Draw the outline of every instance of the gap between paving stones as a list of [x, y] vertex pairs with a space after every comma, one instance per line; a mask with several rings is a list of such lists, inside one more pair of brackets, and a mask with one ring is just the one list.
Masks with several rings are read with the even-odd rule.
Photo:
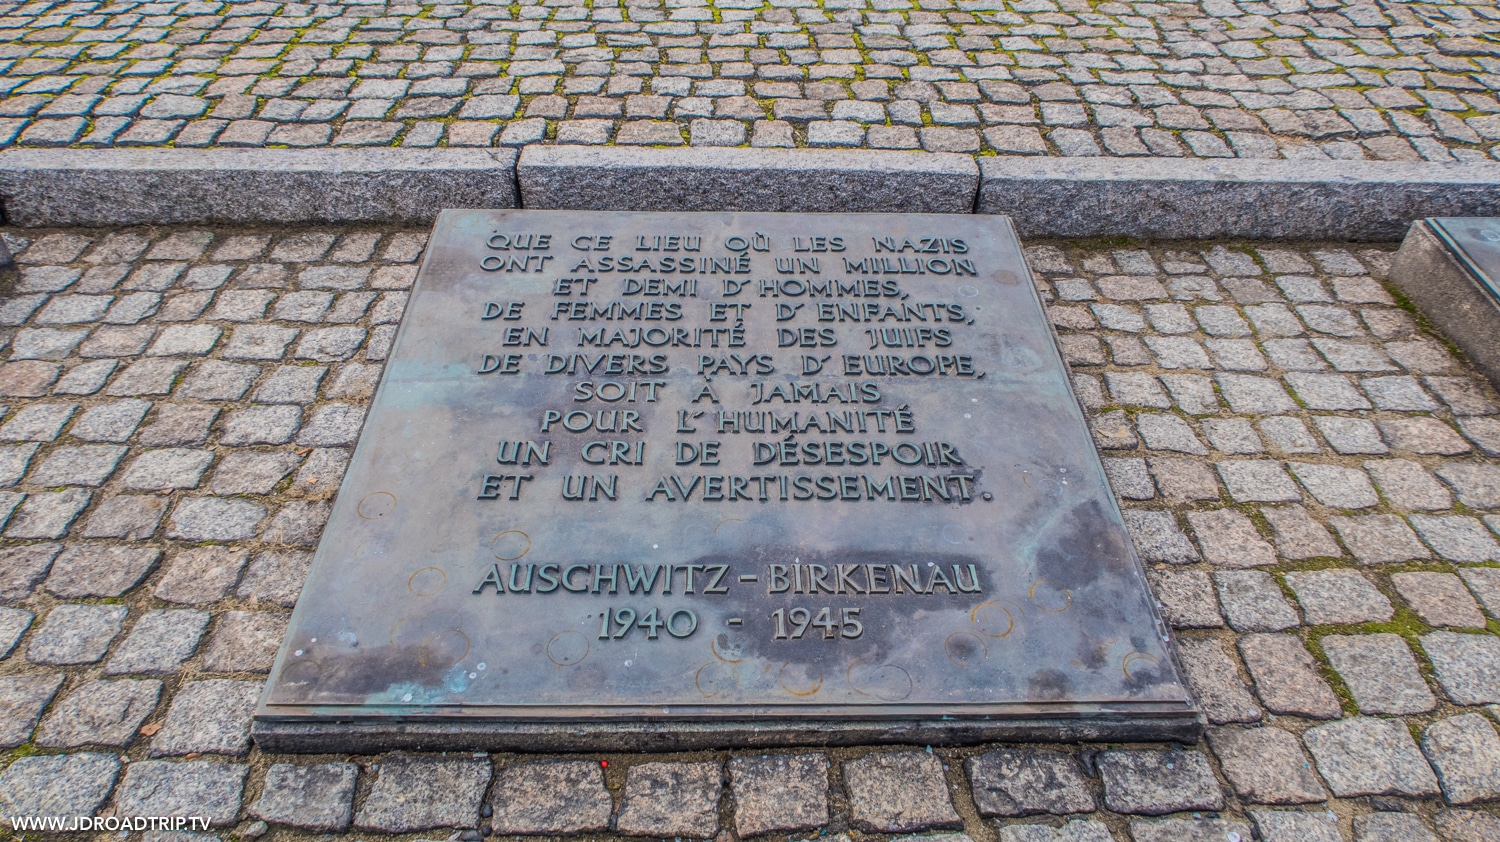
[[1402, 162], [1010, 158], [863, 150], [639, 149], [612, 147], [529, 146], [524, 149], [451, 149], [190, 150], [186, 149], [14, 150], [0, 152], [0, 199], [10, 225], [75, 225], [342, 222], [430, 222], [443, 207], [741, 211], [1002, 213], [1011, 216], [1023, 237], [1121, 236], [1150, 239], [1212, 238], [1398, 240], [1412, 220], [1428, 216], [1500, 215], [1500, 164], [1443, 164]]

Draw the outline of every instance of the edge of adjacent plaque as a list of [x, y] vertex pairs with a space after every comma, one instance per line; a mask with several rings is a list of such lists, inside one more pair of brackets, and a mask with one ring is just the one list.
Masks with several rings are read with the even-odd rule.
[[1460, 259], [1458, 263], [1476, 285], [1485, 290], [1498, 302], [1500, 302], [1500, 278], [1491, 278], [1484, 270], [1475, 256], [1466, 248], [1456, 232], [1450, 230], [1447, 223], [1451, 222], [1477, 221], [1487, 219], [1486, 217], [1431, 217], [1424, 220], [1443, 245], [1447, 246]]

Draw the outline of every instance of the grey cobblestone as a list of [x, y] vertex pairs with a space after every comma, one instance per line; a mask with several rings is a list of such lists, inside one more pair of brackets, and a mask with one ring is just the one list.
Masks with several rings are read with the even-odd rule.
[[49, 593], [62, 598], [117, 597], [134, 587], [155, 567], [160, 555], [160, 550], [147, 547], [129, 547], [74, 544], [65, 549], [55, 560], [44, 586]]
[[1276, 564], [1276, 555], [1270, 544], [1261, 538], [1248, 518], [1230, 509], [1189, 512], [1188, 519], [1203, 550], [1205, 560], [1219, 567], [1242, 568]]
[[1500, 639], [1492, 635], [1461, 634], [1439, 631], [1420, 637], [1422, 648], [1431, 660], [1439, 684], [1450, 699], [1459, 705], [1487, 704], [1500, 702]]
[[1241, 455], [1250, 455], [1263, 453], [1265, 449], [1261, 440], [1257, 435], [1251, 422], [1242, 418], [1219, 419], [1209, 418], [1202, 421], [1202, 426], [1214, 449], [1226, 454]]
[[1208, 734], [1209, 742], [1235, 792], [1249, 803], [1281, 805], [1315, 803], [1327, 800], [1327, 793], [1294, 735], [1286, 731], [1270, 727], [1253, 728], [1221, 727], [1211, 729]]
[[1262, 632], [1277, 631], [1297, 625], [1299, 619], [1294, 609], [1287, 602], [1274, 579], [1267, 572], [1255, 570], [1237, 570], [1233, 571], [1216, 571], [1213, 575], [1220, 602], [1231, 627], [1240, 632]]
[[1131, 836], [1135, 842], [1218, 842], [1237, 838], [1244, 840], [1251, 838], [1250, 825], [1244, 822], [1213, 818], [1199, 818], [1179, 819], [1133, 820], [1129, 824]]
[[210, 618], [209, 612], [196, 610], [158, 610], [145, 612], [104, 667], [105, 674], [172, 674], [192, 655]]
[[1217, 810], [1222, 808], [1224, 802], [1218, 783], [1205, 756], [1196, 752], [1109, 751], [1100, 755], [1098, 762], [1104, 789], [1104, 803], [1110, 809], [1120, 813], [1156, 815], [1194, 809]]
[[[491, 774], [490, 760], [477, 758], [448, 760], [433, 758], [395, 755], [382, 760], [374, 786], [355, 815], [354, 824], [358, 828], [400, 832], [445, 827], [473, 827], [477, 820], [482, 799]], [[569, 793], [553, 792], [540, 794], [566, 797]]]
[[625, 791], [614, 828], [623, 835], [712, 839], [719, 830], [719, 804], [722, 792], [722, 767], [716, 763], [644, 763], [628, 769]]
[[1199, 701], [1209, 722], [1217, 724], [1236, 722], [1254, 722], [1261, 719], [1263, 713], [1241, 678], [1238, 665], [1226, 652], [1222, 643], [1214, 639], [1181, 639], [1178, 645], [1186, 678], [1195, 696]]
[[1476, 518], [1457, 516], [1414, 515], [1408, 518], [1412, 526], [1427, 544], [1441, 557], [1453, 561], [1478, 562], [1500, 558], [1500, 548], [1491, 532]]
[[140, 724], [155, 710], [161, 689], [161, 682], [156, 680], [89, 681], [53, 705], [49, 714], [42, 722], [36, 737], [36, 744], [49, 747], [74, 748], [90, 745], [111, 746], [126, 746], [132, 741]]
[[1020, 816], [1047, 813], [1056, 815], [1092, 812], [1097, 805], [1077, 762], [1072, 756], [1061, 752], [1004, 749], [969, 758], [967, 769], [972, 786], [975, 803], [982, 816]]
[[1286, 506], [1282, 507], [1262, 507], [1259, 511], [1270, 525], [1278, 552], [1286, 558], [1298, 560], [1320, 557], [1337, 557], [1343, 554], [1326, 527], [1313, 520], [1303, 506]]
[[1463, 805], [1500, 799], [1500, 740], [1492, 723], [1480, 714], [1466, 714], [1445, 719], [1428, 726], [1422, 740], [1422, 749], [1436, 771], [1445, 798], [1450, 804]]
[[1422, 545], [1406, 522], [1394, 515], [1371, 515], [1362, 517], [1330, 517], [1329, 522], [1339, 534], [1342, 541], [1359, 561], [1366, 564], [1404, 561], [1429, 558], [1431, 553]]
[[191, 541], [227, 541], [244, 540], [254, 537], [257, 528], [266, 518], [266, 507], [247, 500], [198, 497], [185, 499], [178, 504], [170, 516], [167, 537]]
[[1465, 567], [1459, 569], [1459, 575], [1491, 616], [1500, 617], [1500, 572], [1493, 568], [1477, 567]]
[[1353, 824], [1357, 842], [1437, 842], [1437, 839], [1423, 823], [1421, 817], [1405, 813], [1389, 812], [1378, 812], [1355, 817]]
[[224, 680], [206, 680], [187, 684], [178, 690], [168, 710], [164, 726], [151, 742], [150, 753], [153, 757], [206, 753], [242, 755], [248, 750], [250, 741], [250, 716], [261, 689], [259, 683]]
[[0, 679], [0, 729], [0, 747], [11, 748], [21, 745], [29, 740], [45, 707], [54, 697], [65, 679], [59, 673], [30, 676], [11, 676]]
[[861, 828], [878, 832], [906, 832], [936, 828], [961, 827], [961, 821], [949, 798], [941, 762], [931, 753], [911, 751], [907, 752], [877, 752], [843, 763], [843, 774], [849, 792], [853, 822]]
[[1490, 813], [1478, 810], [1464, 810], [1449, 809], [1439, 811], [1435, 817], [1435, 824], [1442, 835], [1448, 839], [1464, 842], [1480, 842], [1488, 838], [1495, 838], [1500, 832], [1500, 821]]
[[0, 660], [8, 657], [14, 650], [23, 635], [30, 626], [35, 617], [33, 613], [24, 609], [4, 607], [0, 609]]
[[205, 671], [223, 673], [246, 672], [268, 672], [287, 626], [288, 615], [279, 612], [263, 611], [247, 612], [233, 611], [225, 614], [218, 620], [219, 624], [204, 653], [202, 664]]
[[359, 767], [352, 763], [331, 763], [300, 766], [289, 762], [271, 765], [266, 774], [265, 785], [260, 797], [248, 810], [250, 815], [265, 821], [318, 831], [344, 831], [350, 824]]
[[1436, 707], [1436, 701], [1422, 677], [1410, 649], [1402, 638], [1396, 635], [1383, 633], [1367, 635], [1331, 635], [1322, 637], [1319, 641], [1331, 665], [1349, 688], [1361, 712], [1367, 714], [1406, 714], [1426, 712]]
[[1304, 741], [1313, 756], [1319, 771], [1336, 796], [1397, 794], [1415, 796], [1436, 794], [1438, 790], [1436, 778], [1407, 731], [1399, 721], [1364, 718], [1351, 718], [1313, 728], [1304, 734]]
[[10, 764], [4, 772], [0, 772], [0, 799], [14, 815], [58, 816], [96, 815], [114, 788], [122, 764], [116, 756], [96, 753], [77, 753], [65, 755], [22, 757]]
[[743, 837], [776, 831], [793, 831], [813, 829], [825, 824], [829, 818], [827, 775], [829, 762], [822, 755], [768, 755], [756, 757], [734, 757], [729, 764], [732, 791], [735, 804], [735, 823], [738, 834]]
[[63, 548], [61, 544], [35, 544], [12, 547], [0, 553], [0, 599], [23, 600], [30, 596], [34, 588], [45, 578], [53, 561]]
[[1207, 573], [1195, 570], [1169, 571], [1148, 571], [1153, 591], [1158, 598], [1163, 619], [1176, 628], [1216, 628], [1224, 625], [1213, 585]]
[[[891, 120], [972, 125], [977, 99], [993, 150], [1058, 153], [1416, 158], [1410, 135], [1427, 156], [1481, 155], [1496, 133], [1482, 108], [1492, 108], [1492, 95], [1468, 93], [1469, 102], [1438, 89], [1417, 100], [1398, 87], [1416, 78], [1483, 91], [1490, 87], [1490, 58], [1445, 52], [1445, 45], [1485, 33], [1485, 18], [1442, 16], [1426, 3], [1400, 29], [1318, 11], [1255, 8], [1224, 17], [1206, 4], [1165, 12], [1125, 6], [1062, 14], [1056, 9], [886, 10], [858, 4], [797, 18], [784, 9], [721, 4], [715, 13], [654, 24], [664, 11], [634, 5], [583, 21], [568, 7], [529, 6], [519, 21], [484, 6], [454, 6], [452, 19], [420, 19], [412, 7], [392, 6], [377, 26], [343, 27], [328, 22], [334, 11], [271, 6], [260, 17], [163, 15], [144, 28], [120, 9], [61, 22], [26, 7], [11, 19], [21, 32], [45, 38], [59, 59], [23, 58], [22, 72], [90, 72], [105, 85], [30, 85], [7, 134], [23, 144], [63, 144], [83, 134], [89, 109], [97, 119], [88, 141], [108, 143], [304, 143], [435, 143], [447, 117], [509, 119], [517, 112], [548, 115], [507, 124], [501, 143], [542, 140], [550, 121], [560, 143], [591, 113], [612, 117], [644, 88], [637, 76], [607, 75], [623, 70], [650, 76], [655, 109], [637, 115], [686, 121], [707, 116], [712, 98], [744, 90], [737, 80], [755, 71], [797, 102], [847, 98], [849, 89], [803, 78], [867, 78], [849, 86], [883, 98], [876, 76], [900, 81]], [[94, 38], [105, 34], [116, 43], [165, 37], [156, 58], [112, 63]], [[254, 71], [278, 73], [284, 84], [262, 79], [253, 92], [274, 97], [261, 106], [233, 81]], [[1269, 31], [1305, 54], [1267, 55], [1248, 40]], [[164, 90], [131, 81], [200, 72], [199, 82]], [[267, 23], [289, 38], [249, 43], [245, 20]], [[1346, 53], [1311, 59], [1302, 45], [1331, 43], [1321, 36], [1337, 38]], [[924, 146], [943, 144], [957, 129], [923, 129]], [[1037, 106], [1050, 134], [1006, 135], [1037, 121]], [[808, 34], [849, 41], [812, 51]], [[859, 34], [863, 45], [823, 33], [828, 26]], [[330, 59], [329, 43], [345, 42], [350, 59]], [[670, 74], [689, 70], [701, 78], [695, 90]], [[701, 52], [705, 36], [738, 45]], [[558, 96], [554, 76], [570, 66], [575, 70]], [[1292, 73], [1288, 60], [1304, 70], [1333, 71], [1346, 63], [1350, 73]], [[1312, 98], [1324, 107], [1345, 103], [1339, 112], [1304, 107]], [[1195, 27], [1211, 40], [1181, 40]], [[713, 109], [732, 120], [757, 114]], [[968, 79], [970, 83], [909, 81], [904, 79]], [[1417, 25], [1428, 18], [1441, 21], [1441, 31]], [[630, 142], [635, 132], [620, 129], [615, 142]], [[1003, 26], [1030, 33], [999, 38]], [[470, 81], [472, 72], [509, 74]]]
[[204, 818], [214, 826], [225, 826], [233, 823], [240, 808], [248, 767], [244, 765], [203, 761], [176, 762], [158, 761], [137, 761], [128, 766], [116, 797], [117, 808], [122, 815], [192, 815]]
[[248, 559], [248, 551], [217, 547], [201, 547], [180, 552], [168, 561], [165, 572], [158, 582], [154, 592], [157, 597], [174, 603], [195, 605], [215, 602], [226, 594], [235, 584]]
[[1368, 622], [1383, 622], [1391, 619], [1394, 612], [1391, 602], [1365, 577], [1356, 571], [1346, 570], [1319, 570], [1315, 571], [1295, 571], [1286, 574], [1285, 581], [1294, 592], [1308, 625], [1347, 625]]
[[1486, 623], [1477, 603], [1455, 574], [1427, 572], [1404, 572], [1392, 574], [1391, 579], [1393, 585], [1401, 596], [1424, 621], [1431, 626], [1481, 627]]
[[1239, 644], [1247, 668], [1254, 679], [1257, 693], [1268, 709], [1281, 714], [1290, 714], [1322, 719], [1335, 719], [1342, 713], [1337, 697], [1316, 670], [1316, 664], [1299, 639], [1287, 634], [1250, 634], [1241, 638]]
[[26, 651], [26, 659], [34, 663], [61, 665], [94, 663], [102, 659], [111, 642], [119, 633], [129, 608], [121, 605], [91, 605], [63, 604], [55, 607], [48, 613], [41, 626], [31, 638]]

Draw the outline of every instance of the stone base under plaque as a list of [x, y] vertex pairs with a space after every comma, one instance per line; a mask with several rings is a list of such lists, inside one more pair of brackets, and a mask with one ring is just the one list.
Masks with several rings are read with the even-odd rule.
[[941, 719], [738, 720], [703, 722], [665, 719], [651, 722], [381, 721], [332, 721], [306, 722], [257, 720], [252, 733], [262, 751], [298, 753], [362, 753], [395, 750], [449, 751], [466, 750], [551, 752], [556, 751], [680, 751], [736, 747], [759, 748], [818, 745], [924, 744], [950, 745], [1002, 741], [1025, 742], [1197, 742], [1204, 728], [1196, 712], [1181, 709], [1150, 712], [1097, 711], [1031, 718]]

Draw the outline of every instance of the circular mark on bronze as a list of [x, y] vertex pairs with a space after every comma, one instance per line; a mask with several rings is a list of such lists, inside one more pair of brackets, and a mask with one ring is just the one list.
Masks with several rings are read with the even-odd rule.
[[744, 640], [732, 639], [728, 633], [720, 633], [711, 639], [711, 650], [717, 659], [730, 663], [736, 663], [743, 660], [745, 652]]
[[397, 619], [389, 628], [389, 641], [391, 645], [399, 647], [406, 645], [399, 639], [412, 634], [412, 632], [424, 618], [418, 615], [408, 615]]
[[1154, 667], [1159, 667], [1161, 662], [1158, 657], [1149, 653], [1137, 651], [1128, 652], [1122, 659], [1121, 664], [1122, 671], [1126, 679], [1130, 681], [1136, 680], [1135, 676], [1131, 674], [1132, 665], [1143, 661], [1148, 662]]
[[448, 667], [460, 661], [468, 654], [471, 644], [467, 635], [457, 629], [449, 628], [430, 635], [422, 642], [422, 650], [419, 656], [419, 664], [424, 667]]
[[357, 506], [357, 513], [361, 518], [373, 520], [382, 518], [393, 511], [397, 504], [397, 499], [392, 493], [380, 491], [372, 493], [364, 497]]
[[413, 573], [408, 580], [407, 586], [410, 592], [419, 597], [425, 597], [433, 595], [442, 590], [446, 584], [446, 573], [438, 567], [430, 566], [421, 568]]
[[964, 543], [968, 536], [967, 531], [961, 526], [957, 524], [950, 524], [941, 529], [941, 535], [946, 542], [953, 544], [960, 544]]
[[587, 637], [580, 632], [573, 630], [569, 630], [554, 635], [548, 643], [546, 649], [547, 657], [554, 663], [560, 666], [571, 666], [581, 662], [587, 657], [590, 645]]
[[801, 698], [810, 697], [818, 693], [823, 682], [823, 677], [821, 673], [814, 676], [803, 675], [799, 676], [794, 673], [788, 673], [793, 664], [788, 662], [783, 664], [778, 673], [778, 682], [785, 691], [794, 696]]
[[956, 290], [960, 296], [970, 298], [975, 297], [979, 294], [979, 290], [974, 285], [960, 285]]
[[717, 662], [709, 662], [699, 668], [695, 675], [695, 685], [699, 693], [706, 699], [718, 697], [728, 692], [736, 686], [736, 681], [730, 670], [722, 664]]
[[1006, 270], [997, 270], [991, 273], [991, 279], [1002, 285], [1012, 286], [1018, 284], [1020, 280], [1019, 276], [1014, 272]]
[[846, 672], [846, 679], [852, 689], [861, 694], [892, 702], [904, 700], [912, 693], [913, 683], [910, 675], [905, 669], [894, 664], [867, 665], [856, 661]]
[[987, 644], [977, 635], [967, 632], [956, 632], [949, 635], [944, 644], [945, 653], [951, 662], [962, 668], [968, 668], [976, 665], [987, 658]]
[[517, 560], [527, 554], [531, 547], [531, 541], [527, 534], [519, 530], [507, 530], [497, 534], [492, 540], [491, 549], [495, 558], [505, 561]]
[[1014, 617], [1010, 610], [996, 602], [985, 602], [976, 606], [971, 612], [971, 621], [979, 632], [987, 637], [994, 638], [1005, 638], [1014, 630], [1015, 622]]
[[1065, 588], [1060, 590], [1054, 587], [1045, 579], [1039, 579], [1031, 585], [1029, 593], [1031, 601], [1044, 611], [1051, 613], [1063, 613], [1071, 607], [1071, 591]]
[[317, 662], [308, 660], [297, 660], [291, 662], [282, 670], [278, 685], [284, 687], [289, 686], [293, 687], [315, 682], [321, 675], [321, 669]]
[[387, 452], [377, 460], [377, 464], [384, 469], [396, 474], [402, 474], [410, 463], [410, 457], [406, 452], [399, 450], [393, 450]]

